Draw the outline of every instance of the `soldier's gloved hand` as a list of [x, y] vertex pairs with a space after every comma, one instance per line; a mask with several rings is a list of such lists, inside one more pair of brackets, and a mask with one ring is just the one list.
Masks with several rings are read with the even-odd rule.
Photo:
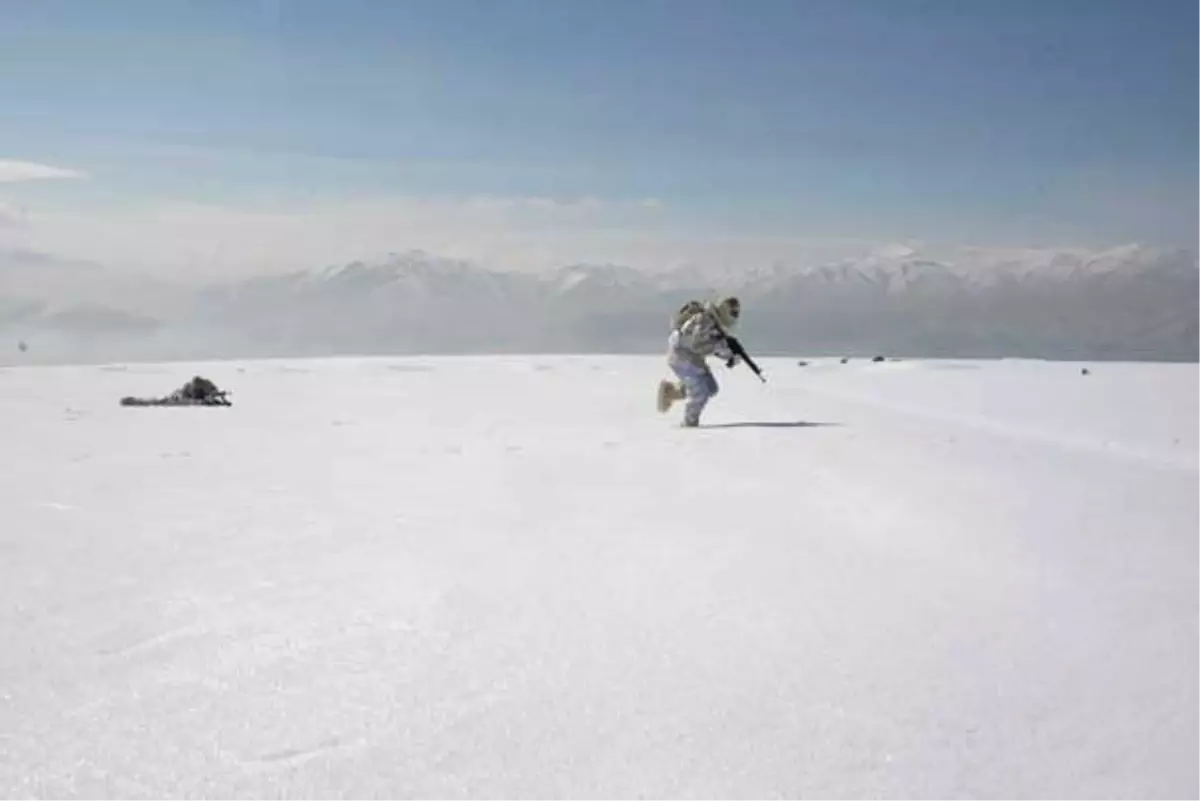
[[729, 358], [725, 363], [727, 368], [733, 368], [738, 364], [740, 360], [738, 356], [734, 355]]

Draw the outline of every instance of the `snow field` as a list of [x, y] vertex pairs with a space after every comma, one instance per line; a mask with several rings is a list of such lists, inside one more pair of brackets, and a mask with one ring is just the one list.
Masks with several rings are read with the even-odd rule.
[[[763, 358], [769, 384], [717, 366], [722, 388], [697, 431], [653, 411], [653, 385], [666, 371], [655, 357], [537, 356], [310, 360], [0, 370], [4, 527], [0, 539], [0, 794], [5, 796], [472, 797], [1194, 797], [1197, 792], [1197, 374], [1195, 365], [1078, 365], [1015, 361], [852, 363]], [[163, 395], [197, 372], [233, 391], [232, 409], [119, 408], [120, 395]]]

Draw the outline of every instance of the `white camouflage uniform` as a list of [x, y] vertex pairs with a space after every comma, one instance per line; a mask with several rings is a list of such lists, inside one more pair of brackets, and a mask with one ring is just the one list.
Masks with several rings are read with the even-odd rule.
[[736, 323], [740, 310], [740, 305], [736, 298], [727, 298], [717, 303], [707, 303], [702, 310], [691, 314], [677, 328], [673, 329], [668, 339], [667, 364], [680, 380], [678, 389], [686, 400], [684, 422], [685, 426], [696, 426], [706, 405], [720, 390], [717, 382], [706, 361], [707, 356], [714, 356], [733, 366], [739, 360], [729, 348], [724, 336]]

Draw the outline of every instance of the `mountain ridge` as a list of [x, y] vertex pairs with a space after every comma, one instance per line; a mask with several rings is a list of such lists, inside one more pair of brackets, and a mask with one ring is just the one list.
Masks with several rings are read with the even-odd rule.
[[[105, 359], [333, 355], [343, 353], [660, 352], [669, 316], [686, 298], [738, 294], [744, 302], [743, 337], [758, 353], [975, 357], [1005, 356], [1176, 361], [1197, 361], [1197, 300], [1200, 271], [1193, 253], [1132, 244], [1101, 250], [964, 249], [947, 256], [904, 245], [883, 247], [857, 257], [806, 266], [774, 262], [743, 270], [711, 270], [685, 266], [645, 273], [620, 264], [579, 262], [536, 273], [498, 271], [466, 260], [440, 257], [418, 250], [395, 252], [376, 262], [361, 261], [170, 290], [155, 283], [153, 297], [121, 306], [111, 293], [59, 303], [35, 291], [20, 293], [7, 270], [0, 282], [0, 334], [46, 347], [49, 356]], [[122, 297], [134, 298], [133, 283], [124, 276]], [[44, 271], [48, 261], [32, 259]]]

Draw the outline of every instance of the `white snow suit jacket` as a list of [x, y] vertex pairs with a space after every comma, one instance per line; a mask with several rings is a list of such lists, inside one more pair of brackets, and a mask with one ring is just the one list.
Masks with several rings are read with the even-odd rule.
[[725, 361], [736, 358], [725, 341], [725, 335], [715, 311], [710, 306], [686, 319], [680, 326], [671, 332], [668, 341], [668, 361], [684, 361], [702, 367], [706, 367], [706, 356], [713, 355]]

